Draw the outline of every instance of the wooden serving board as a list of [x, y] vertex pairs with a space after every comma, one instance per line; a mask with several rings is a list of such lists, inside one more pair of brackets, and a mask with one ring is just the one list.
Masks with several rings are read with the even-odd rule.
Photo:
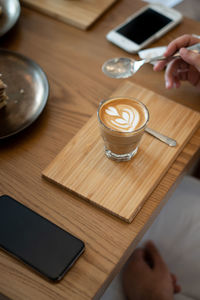
[[97, 20], [110, 6], [114, 4], [118, 0], [21, 0], [22, 3], [27, 6], [33, 8], [54, 18], [74, 26], [79, 28], [85, 30]]
[[200, 114], [138, 85], [125, 81], [112, 96], [130, 96], [135, 97], [145, 103], [150, 113], [149, 127], [161, 132], [175, 139], [178, 143], [176, 147], [170, 147], [145, 133], [142, 139], [137, 155], [130, 162], [117, 162], [110, 160], [104, 155], [103, 144], [99, 131], [96, 112], [86, 124], [63, 149], [43, 172], [43, 176], [49, 180], [54, 182], [65, 188], [74, 192], [93, 204], [130, 223], [141, 208], [145, 201], [157, 185], [185, 145], [199, 126], [200, 120]]

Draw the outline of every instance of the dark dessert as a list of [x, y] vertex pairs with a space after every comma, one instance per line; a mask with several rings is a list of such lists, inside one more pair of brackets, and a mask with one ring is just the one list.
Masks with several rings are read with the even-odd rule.
[[0, 109], [4, 107], [5, 106], [6, 106], [8, 98], [6, 94], [6, 91], [5, 91], [7, 87], [5, 83], [4, 85], [4, 83], [0, 78]]

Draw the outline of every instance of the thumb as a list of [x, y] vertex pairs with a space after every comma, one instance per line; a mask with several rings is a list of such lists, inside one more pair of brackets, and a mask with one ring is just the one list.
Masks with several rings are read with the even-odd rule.
[[187, 48], [181, 48], [179, 52], [179, 53], [183, 60], [187, 62], [188, 63], [193, 66], [200, 72], [200, 54], [194, 51], [186, 49]]
[[167, 267], [158, 250], [152, 241], [150, 241], [145, 245], [145, 250], [146, 256], [147, 256], [149, 261], [151, 261], [151, 266], [153, 269], [155, 268], [163, 270], [168, 268]]

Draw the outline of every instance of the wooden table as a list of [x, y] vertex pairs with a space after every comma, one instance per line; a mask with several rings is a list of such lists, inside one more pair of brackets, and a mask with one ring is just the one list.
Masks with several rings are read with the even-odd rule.
[[[122, 81], [106, 78], [101, 71], [101, 66], [108, 58], [127, 55], [122, 50], [107, 42], [105, 38], [107, 31], [122, 21], [132, 12], [145, 4], [140, 1], [123, 0], [119, 2], [108, 12], [88, 31], [82, 31], [25, 8], [22, 9], [21, 17], [16, 27], [1, 40], [2, 47], [17, 51], [33, 59], [40, 64], [47, 74], [50, 84], [50, 97], [45, 110], [42, 115], [33, 125], [23, 132], [11, 138], [0, 143], [0, 194], [8, 194], [78, 237], [85, 241], [86, 251], [60, 283], [52, 284], [43, 279], [3, 252], [0, 252], [0, 292], [13, 299], [57, 299], [98, 299], [117, 272], [125, 262], [166, 200], [172, 189], [189, 166], [195, 162], [199, 153], [200, 137], [200, 129], [196, 132], [147, 201], [140, 212], [130, 225], [125, 223], [48, 182], [41, 177], [41, 172], [86, 122], [95, 111], [101, 99], [110, 95]], [[199, 93], [192, 87], [186, 84], [180, 89], [166, 92], [164, 85], [163, 73], [155, 73], [148, 64], [137, 74], [131, 80], [185, 105], [200, 111]], [[184, 33], [198, 33], [199, 23], [185, 18], [181, 24], [152, 46], [165, 45], [174, 38]]]

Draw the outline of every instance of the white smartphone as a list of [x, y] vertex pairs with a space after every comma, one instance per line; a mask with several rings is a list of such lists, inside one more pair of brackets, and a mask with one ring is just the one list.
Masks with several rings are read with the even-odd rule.
[[182, 14], [175, 10], [176, 9], [169, 8], [159, 4], [151, 4], [144, 7], [131, 16], [123, 23], [109, 32], [106, 36], [107, 40], [113, 43], [119, 47], [130, 53], [134, 53], [137, 52], [151, 43], [162, 36], [179, 23], [180, 23], [182, 19]]

